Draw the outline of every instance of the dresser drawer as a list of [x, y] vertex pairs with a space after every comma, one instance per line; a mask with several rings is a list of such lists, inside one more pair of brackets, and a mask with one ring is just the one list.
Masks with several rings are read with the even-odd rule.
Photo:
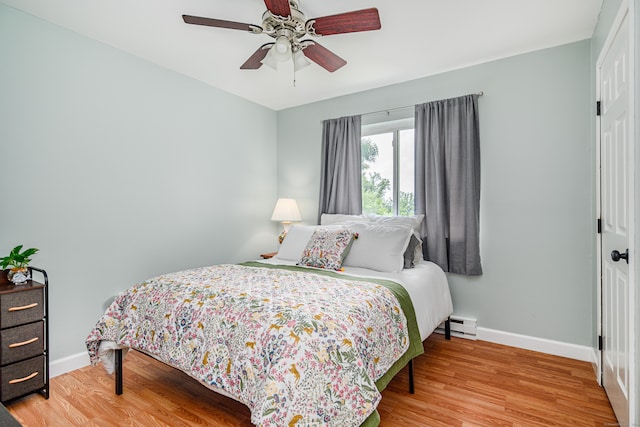
[[11, 328], [0, 331], [0, 365], [4, 365], [36, 356], [44, 352], [44, 321]]
[[0, 368], [0, 381], [1, 385], [0, 398], [3, 402], [28, 393], [36, 391], [44, 387], [45, 383], [45, 355], [37, 357]]
[[44, 316], [44, 288], [36, 288], [23, 291], [17, 291], [0, 295], [0, 327], [2, 329], [26, 323], [42, 320]]

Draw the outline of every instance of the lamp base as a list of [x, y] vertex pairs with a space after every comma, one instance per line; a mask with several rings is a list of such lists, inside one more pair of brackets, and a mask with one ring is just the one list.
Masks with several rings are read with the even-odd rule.
[[287, 221], [282, 221], [283, 229], [282, 233], [278, 236], [279, 245], [280, 243], [281, 245], [286, 235], [291, 226], [291, 222]]

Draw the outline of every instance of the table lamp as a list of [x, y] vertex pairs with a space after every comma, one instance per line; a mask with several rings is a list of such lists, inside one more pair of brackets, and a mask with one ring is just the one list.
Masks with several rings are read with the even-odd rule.
[[285, 236], [291, 225], [291, 222], [297, 221], [301, 221], [301, 215], [296, 200], [287, 198], [279, 198], [274, 209], [271, 219], [273, 221], [280, 221], [283, 226], [283, 231], [278, 238], [278, 239], [281, 244]]

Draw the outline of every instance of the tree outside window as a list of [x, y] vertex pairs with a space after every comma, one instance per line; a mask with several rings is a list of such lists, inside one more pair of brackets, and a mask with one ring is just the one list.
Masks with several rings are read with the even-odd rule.
[[395, 129], [391, 131], [366, 136], [362, 138], [362, 189], [363, 213], [382, 215], [401, 215], [408, 216], [414, 214], [414, 147], [413, 128], [409, 129]]

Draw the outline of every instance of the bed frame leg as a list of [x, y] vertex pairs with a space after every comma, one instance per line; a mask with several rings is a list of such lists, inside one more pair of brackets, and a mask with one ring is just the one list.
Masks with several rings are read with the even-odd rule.
[[451, 325], [450, 318], [446, 318], [448, 319], [445, 322], [445, 339], [447, 340], [451, 340]]
[[123, 392], [123, 385], [122, 362], [122, 349], [115, 349], [115, 376], [116, 374], [115, 383], [115, 391], [116, 395], [121, 395]]
[[412, 359], [408, 362], [409, 376], [409, 390], [411, 394], [415, 393], [414, 383], [413, 366], [413, 359]]

